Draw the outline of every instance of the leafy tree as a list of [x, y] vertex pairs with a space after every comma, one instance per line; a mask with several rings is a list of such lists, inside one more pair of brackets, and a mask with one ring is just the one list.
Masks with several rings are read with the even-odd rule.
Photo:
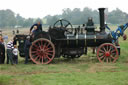
[[5, 14], [6, 16], [5, 10], [1, 10], [0, 13], [0, 27], [2, 27], [2, 28], [6, 26], [7, 24], [6, 18]]
[[29, 19], [25, 19], [23, 26], [24, 27], [30, 27], [33, 23], [34, 20], [31, 18], [27, 18]]
[[15, 14], [14, 12], [8, 9], [6, 11], [6, 18], [7, 26], [12, 27], [14, 27], [16, 25], [16, 21]]
[[52, 25], [59, 19], [56, 14], [56, 16], [51, 16], [49, 15], [45, 17], [47, 19], [47, 23], [48, 25]]
[[127, 22], [128, 20], [128, 16], [127, 18], [128, 14], [126, 14], [126, 13], [121, 11], [121, 10], [117, 8], [118, 9], [114, 10], [108, 14], [108, 20], [106, 20], [110, 23], [115, 24], [122, 24]]
[[17, 14], [16, 17], [17, 25], [19, 26], [23, 26], [25, 19], [25, 17], [24, 19], [21, 15], [20, 17], [20, 14]]
[[16, 19], [14, 15], [15, 15], [14, 12], [10, 11], [12, 10], [6, 9], [8, 10], [0, 10], [0, 27], [4, 28], [7, 27], [14, 27], [16, 24]]
[[[45, 16], [43, 19], [37, 18], [38, 19], [30, 18], [26, 19], [23, 17], [19, 15], [21, 14], [16, 14], [11, 10], [10, 9], [4, 10], [0, 10], [0, 28], [4, 28], [6, 27], [13, 28], [15, 26], [30, 27], [33, 23], [37, 23], [37, 21], [41, 21], [43, 25], [43, 21], [41, 20], [45, 20], [45, 24], [54, 26], [53, 25], [57, 20], [61, 19], [65, 19], [69, 21], [74, 25], [86, 24], [85, 23], [87, 22], [88, 18], [88, 17], [92, 17], [94, 22], [94, 23], [99, 24], [99, 14], [98, 10], [93, 10], [87, 7], [86, 7], [82, 10], [79, 8], [75, 8], [72, 10], [69, 8], [64, 9], [62, 10], [62, 14], [52, 16], [50, 15]], [[124, 12], [117, 8], [117, 9], [107, 13], [107, 20], [106, 18], [107, 23], [116, 24], [123, 24], [127, 22], [128, 22], [128, 14]]]

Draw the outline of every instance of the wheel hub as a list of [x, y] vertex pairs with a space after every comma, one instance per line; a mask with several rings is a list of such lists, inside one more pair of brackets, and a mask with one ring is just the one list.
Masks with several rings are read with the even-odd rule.
[[110, 56], [110, 52], [105, 52], [105, 56], [108, 57]]
[[44, 51], [45, 50], [41, 49], [41, 53], [44, 53]]

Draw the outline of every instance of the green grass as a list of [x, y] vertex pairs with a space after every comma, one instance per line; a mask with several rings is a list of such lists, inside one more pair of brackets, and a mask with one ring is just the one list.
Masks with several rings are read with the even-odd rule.
[[[126, 74], [123, 72], [118, 72], [114, 73], [110, 72], [104, 73], [105, 72], [101, 72], [93, 74], [91, 73], [60, 73], [54, 74], [56, 73], [45, 74], [29, 75], [19, 76], [15, 76], [11, 77], [14, 78], [15, 82], [9, 82], [13, 84], [18, 83], [20, 83], [17, 85], [126, 85], [128, 84], [127, 80], [128, 74]], [[125, 75], [127, 76], [124, 76]]]
[[[81, 58], [73, 60], [67, 60], [62, 58], [56, 59], [50, 64], [46, 65], [37, 65], [30, 62], [28, 65], [24, 65], [24, 60], [23, 58], [19, 58], [19, 64], [17, 65], [13, 65], [13, 66], [9, 64], [10, 65], [4, 64], [5, 65], [0, 65], [0, 85], [128, 85], [128, 40], [124, 41], [120, 37], [121, 54], [119, 57], [118, 61], [115, 63], [108, 63], [110, 64], [104, 63], [99, 63], [99, 62], [96, 57], [96, 54], [92, 54], [92, 51], [89, 51], [87, 56], [85, 55], [84, 54]], [[114, 26], [110, 26], [114, 29], [117, 28]], [[125, 32], [128, 33], [128, 31]]]
[[56, 64], [42, 65], [38, 65], [32, 64], [26, 65], [20, 64], [15, 66], [7, 65], [1, 65], [0, 68], [0, 85], [127, 85], [128, 83], [127, 78], [128, 80], [128, 73], [127, 75], [128, 69], [127, 64], [122, 63], [118, 63], [112, 64], [114, 63], [109, 64], [103, 63], [104, 64], [98, 63], [93, 63], [89, 62], [83, 63], [81, 65], [80, 61], [78, 64], [69, 63], [61, 64]]

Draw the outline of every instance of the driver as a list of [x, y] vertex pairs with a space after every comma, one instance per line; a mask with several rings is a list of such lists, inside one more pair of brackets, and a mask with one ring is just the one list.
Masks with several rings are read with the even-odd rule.
[[88, 21], [86, 24], [88, 26], [94, 26], [93, 20], [91, 16], [90, 18], [89, 16]]
[[32, 28], [33, 30], [34, 26], [37, 26], [36, 32], [41, 32], [42, 30], [42, 26], [41, 21], [38, 21], [36, 24], [32, 25], [30, 29], [30, 33], [32, 33]]

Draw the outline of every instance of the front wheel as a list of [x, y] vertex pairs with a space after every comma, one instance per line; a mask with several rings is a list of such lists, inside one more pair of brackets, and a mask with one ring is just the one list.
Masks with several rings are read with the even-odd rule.
[[117, 61], [115, 60], [117, 60], [119, 55], [118, 54], [118, 50], [117, 49], [113, 44], [109, 43], [105, 43], [101, 45], [100, 45], [97, 51], [97, 57], [100, 62], [107, 62], [108, 63], [113, 62], [113, 63]]

